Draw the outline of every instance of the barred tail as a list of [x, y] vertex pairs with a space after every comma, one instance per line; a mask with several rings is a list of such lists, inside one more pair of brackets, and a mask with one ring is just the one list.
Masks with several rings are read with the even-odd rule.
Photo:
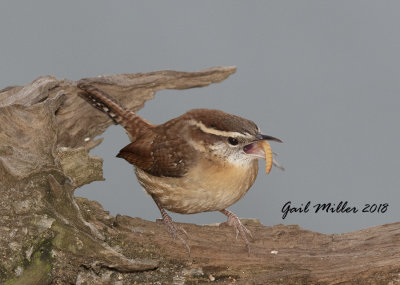
[[78, 95], [88, 102], [94, 107], [105, 113], [113, 120], [115, 124], [119, 124], [125, 128], [129, 134], [132, 140], [135, 140], [138, 135], [151, 126], [151, 124], [146, 121], [138, 116], [133, 112], [121, 106], [121, 105], [117, 100], [113, 98], [105, 92], [89, 84], [81, 82], [77, 86], [85, 92], [78, 92]]
[[128, 111], [124, 108], [113, 98], [103, 91], [91, 85], [83, 83], [78, 83], [78, 87], [86, 92], [80, 92], [77, 94], [88, 102], [94, 107], [105, 113], [113, 120], [115, 124], [121, 124], [121, 123], [127, 115]]

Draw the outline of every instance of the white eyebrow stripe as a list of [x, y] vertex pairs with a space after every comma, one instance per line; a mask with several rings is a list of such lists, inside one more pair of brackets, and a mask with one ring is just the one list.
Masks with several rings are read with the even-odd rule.
[[237, 132], [222, 131], [207, 127], [202, 123], [194, 120], [190, 120], [189, 124], [196, 126], [202, 131], [205, 133], [211, 134], [219, 136], [232, 137], [237, 137], [250, 138], [254, 137], [250, 134], [248, 133], [245, 134]]

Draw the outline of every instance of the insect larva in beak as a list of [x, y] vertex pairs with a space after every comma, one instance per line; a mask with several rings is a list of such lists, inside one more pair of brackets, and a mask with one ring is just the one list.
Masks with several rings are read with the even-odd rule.
[[262, 141], [261, 143], [263, 150], [265, 154], [266, 166], [266, 173], [269, 174], [271, 170], [273, 162], [273, 154], [270, 145], [267, 141]]

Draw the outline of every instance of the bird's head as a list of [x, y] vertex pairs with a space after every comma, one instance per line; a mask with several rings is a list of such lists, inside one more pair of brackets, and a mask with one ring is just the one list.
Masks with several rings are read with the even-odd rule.
[[230, 163], [238, 165], [247, 165], [256, 159], [266, 159], [267, 169], [267, 174], [270, 170], [273, 162], [273, 157], [272, 152], [267, 141], [283, 142], [279, 139], [268, 135], [261, 134], [260, 130], [254, 122], [247, 119], [217, 110], [203, 109], [190, 110], [187, 114], [192, 131], [191, 139], [193, 144], [198, 150], [209, 153], [214, 156], [224, 159]]

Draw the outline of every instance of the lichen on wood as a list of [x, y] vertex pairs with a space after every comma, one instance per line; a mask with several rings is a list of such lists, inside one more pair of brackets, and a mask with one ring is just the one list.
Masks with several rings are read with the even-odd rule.
[[[222, 226], [203, 226], [184, 224], [192, 251], [190, 257], [178, 241], [174, 241], [164, 227], [154, 222], [118, 215], [114, 218], [96, 202], [74, 196], [74, 192], [78, 187], [96, 180], [102, 180], [102, 159], [87, 153], [102, 141], [93, 139], [101, 134], [113, 123], [106, 115], [94, 109], [77, 95], [77, 82], [46, 76], [37, 79], [28, 85], [8, 87], [0, 91], [0, 284], [135, 284], [174, 284], [211, 282], [217, 284], [233, 283], [242, 284], [330, 284], [334, 283], [351, 284], [367, 284], [394, 283], [400, 281], [400, 223], [390, 224], [345, 234], [326, 235], [304, 230], [296, 226], [264, 226], [256, 220], [242, 220], [254, 234], [250, 256], [241, 240], [236, 240], [231, 228]], [[153, 98], [156, 92], [163, 89], [182, 89], [205, 86], [222, 81], [235, 72], [235, 67], [216, 67], [197, 72], [162, 71], [138, 74], [128, 74], [101, 76], [82, 80], [110, 93], [126, 107], [136, 111], [143, 107], [145, 101]]]

